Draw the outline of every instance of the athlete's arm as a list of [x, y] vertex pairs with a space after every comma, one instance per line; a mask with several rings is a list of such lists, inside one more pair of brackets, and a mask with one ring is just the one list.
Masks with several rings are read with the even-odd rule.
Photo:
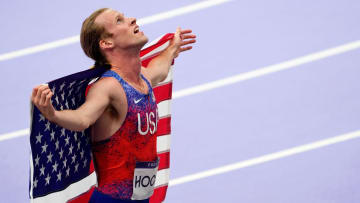
[[186, 46], [196, 42], [195, 37], [191, 30], [182, 30], [179, 28], [177, 28], [174, 37], [171, 41], [169, 46], [158, 56], [154, 59], [148, 64], [148, 68], [142, 68], [142, 72], [151, 82], [153, 87], [160, 82], [166, 79], [173, 60], [175, 58], [179, 55], [180, 52], [186, 51], [192, 49], [192, 46]]
[[111, 80], [102, 79], [92, 85], [86, 97], [85, 103], [75, 110], [67, 110], [59, 111], [55, 110], [51, 102], [51, 98], [53, 94], [47, 85], [41, 85], [34, 88], [31, 99], [34, 104], [49, 121], [56, 123], [61, 126], [67, 129], [77, 131], [81, 131], [87, 128], [94, 123], [101, 115], [105, 111], [106, 107], [110, 104], [111, 98]]

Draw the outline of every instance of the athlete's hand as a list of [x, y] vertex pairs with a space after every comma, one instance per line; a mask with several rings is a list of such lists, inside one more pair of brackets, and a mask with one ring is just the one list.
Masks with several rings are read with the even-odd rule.
[[192, 30], [189, 29], [183, 30], [182, 31], [180, 27], [178, 27], [174, 35], [174, 38], [171, 40], [169, 48], [173, 50], [174, 58], [176, 58], [179, 54], [180, 53], [184, 51], [188, 51], [188, 50], [192, 49], [192, 46], [187, 46], [196, 42], [195, 37], [196, 39], [196, 35], [192, 34]]
[[43, 115], [45, 117], [49, 120], [52, 121], [55, 115], [55, 110], [51, 102], [51, 97], [54, 95], [48, 86], [49, 85], [39, 85], [34, 88], [32, 93], [31, 100], [33, 103], [40, 111]]

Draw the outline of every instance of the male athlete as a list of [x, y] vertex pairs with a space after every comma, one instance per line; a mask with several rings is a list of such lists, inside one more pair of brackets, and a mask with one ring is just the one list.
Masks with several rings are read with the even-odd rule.
[[[156, 135], [158, 116], [157, 107], [153, 93], [152, 87], [165, 79], [167, 75], [172, 62], [179, 54], [192, 48], [189, 44], [195, 43], [196, 36], [192, 34], [190, 30], [182, 30], [178, 28], [169, 46], [159, 56], [152, 60], [146, 69], [142, 67], [139, 55], [141, 48], [147, 43], [148, 39], [139, 29], [135, 18], [126, 17], [121, 13], [112, 9], [104, 8], [96, 11], [84, 21], [81, 31], [81, 45], [86, 55], [95, 60], [97, 64], [110, 64], [111, 66], [96, 83], [94, 83], [88, 92], [85, 103], [76, 110], [67, 110], [59, 111], [55, 110], [51, 102], [53, 94], [47, 85], [40, 85], [34, 88], [32, 94], [32, 101], [47, 119], [65, 128], [75, 131], [81, 131], [91, 126], [92, 149], [98, 181], [98, 186], [95, 190], [90, 200], [91, 203], [104, 202], [148, 202], [152, 194], [158, 163], [156, 148]], [[149, 177], [146, 184], [139, 185], [140, 177]]]

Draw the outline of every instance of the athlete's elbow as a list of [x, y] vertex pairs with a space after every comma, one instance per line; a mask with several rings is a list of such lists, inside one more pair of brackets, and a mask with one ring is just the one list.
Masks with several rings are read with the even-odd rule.
[[79, 131], [83, 131], [91, 126], [91, 120], [85, 117], [83, 118], [82, 118], [79, 124], [80, 125], [78, 125], [74, 128], [77, 128], [72, 130]]

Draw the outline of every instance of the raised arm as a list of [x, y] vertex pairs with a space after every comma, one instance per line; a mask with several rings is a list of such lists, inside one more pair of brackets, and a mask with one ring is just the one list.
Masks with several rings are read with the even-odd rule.
[[148, 68], [142, 68], [142, 72], [147, 78], [151, 80], [152, 86], [156, 86], [160, 82], [166, 79], [173, 60], [175, 58], [179, 55], [180, 52], [186, 51], [192, 49], [192, 46], [186, 46], [192, 44], [196, 42], [196, 35], [192, 34], [192, 30], [186, 29], [188, 30], [181, 30], [181, 28], [177, 28], [174, 37], [171, 41], [169, 46], [158, 56], [149, 63]]
[[51, 98], [53, 94], [47, 85], [40, 85], [34, 88], [32, 94], [32, 99], [31, 97], [33, 103], [49, 121], [56, 123], [61, 126], [67, 129], [77, 131], [81, 131], [87, 128], [95, 122], [99, 118], [106, 108], [110, 103], [111, 99], [111, 80], [102, 79], [94, 84], [90, 89], [86, 97], [85, 103], [75, 110], [67, 110], [59, 111], [55, 110], [51, 102]]

